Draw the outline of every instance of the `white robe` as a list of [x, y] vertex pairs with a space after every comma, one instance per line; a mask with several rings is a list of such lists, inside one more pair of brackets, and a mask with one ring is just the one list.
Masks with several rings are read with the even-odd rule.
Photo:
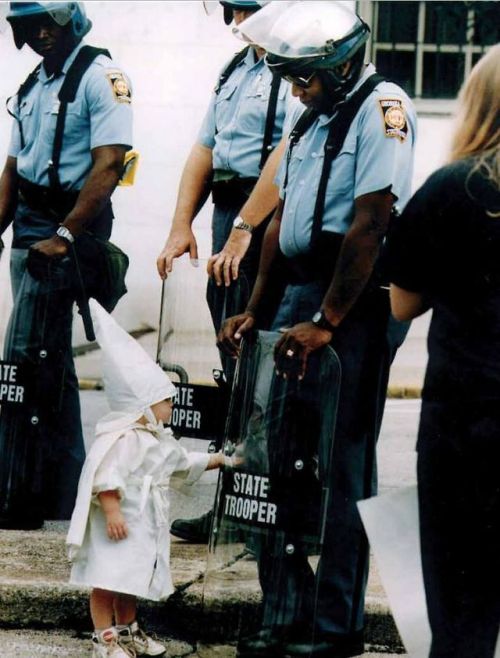
[[[169, 499], [167, 487], [185, 488], [193, 484], [206, 469], [209, 457], [207, 453], [187, 452], [173, 436], [171, 430], [156, 431], [153, 427], [140, 424], [122, 414], [111, 414], [98, 424], [96, 439], [87, 457], [80, 480], [77, 499], [67, 538], [72, 566], [70, 583], [94, 587], [138, 596], [156, 601], [165, 599], [174, 591], [170, 569]], [[96, 494], [106, 490], [117, 490], [121, 498], [121, 506], [128, 528], [128, 538], [119, 541], [108, 539], [105, 519]]]

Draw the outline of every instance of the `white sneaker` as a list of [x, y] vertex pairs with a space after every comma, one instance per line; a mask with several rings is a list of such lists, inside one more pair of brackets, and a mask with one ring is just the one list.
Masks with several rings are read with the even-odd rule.
[[124, 647], [133, 647], [136, 656], [161, 656], [167, 651], [165, 646], [142, 631], [135, 620], [131, 625], [118, 628], [118, 636], [120, 645]]
[[118, 632], [114, 626], [97, 633], [94, 632], [92, 637], [93, 649], [92, 658], [135, 658], [136, 656], [133, 646], [129, 647], [121, 646], [118, 640]]

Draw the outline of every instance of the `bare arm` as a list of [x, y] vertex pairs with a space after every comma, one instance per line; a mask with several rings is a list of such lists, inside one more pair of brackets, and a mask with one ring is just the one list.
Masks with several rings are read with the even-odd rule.
[[328, 320], [336, 327], [343, 319], [356, 301], [366, 285], [371, 275], [379, 252], [380, 246], [388, 228], [393, 197], [389, 191], [382, 191], [364, 195], [355, 200], [355, 216], [352, 224], [343, 241], [333, 278], [323, 302], [323, 307]]
[[396, 320], [403, 321], [409, 321], [427, 311], [430, 307], [429, 303], [421, 293], [413, 292], [401, 288], [394, 284], [390, 284], [390, 296], [392, 313]]
[[208, 464], [206, 470], [212, 470], [224, 466], [224, 454], [221, 452], [210, 454]]
[[[355, 215], [352, 225], [344, 238], [333, 277], [323, 301], [322, 307], [328, 320], [334, 327], [338, 326], [352, 307], [365, 287], [372, 273], [382, 240], [387, 231], [393, 198], [389, 191], [382, 191], [360, 196], [355, 202]], [[292, 357], [300, 362], [299, 367], [295, 369], [299, 378], [304, 377], [308, 355], [312, 352], [329, 343], [332, 337], [332, 332], [318, 327], [312, 322], [303, 322], [286, 331], [276, 346], [275, 355], [278, 369]]]
[[212, 149], [197, 143], [193, 147], [185, 164], [179, 186], [176, 207], [170, 232], [165, 245], [157, 260], [157, 267], [159, 275], [163, 279], [171, 272], [173, 259], [189, 251], [191, 259], [198, 259], [196, 239], [191, 229], [192, 222], [206, 200], [210, 191], [210, 184], [213, 172]]
[[228, 355], [235, 357], [239, 354], [239, 345], [242, 335], [254, 328], [256, 315], [260, 304], [264, 297], [269, 276], [279, 248], [279, 238], [280, 224], [284, 202], [280, 201], [275, 213], [267, 228], [263, 239], [258, 271], [256, 280], [245, 312], [226, 320], [218, 335], [218, 346]]
[[0, 237], [13, 220], [12, 211], [17, 199], [18, 184], [17, 161], [14, 157], [8, 155], [4, 168], [0, 177]]
[[98, 496], [103, 512], [106, 518], [107, 528], [107, 534], [110, 539], [118, 540], [125, 539], [128, 534], [127, 526], [121, 510], [119, 496], [117, 490], [109, 490], [98, 493]]
[[[287, 139], [283, 138], [270, 155], [249, 198], [240, 211], [240, 215], [246, 222], [256, 228], [276, 207], [279, 200], [279, 191], [274, 182], [278, 168], [286, 148]], [[217, 284], [229, 286], [238, 276], [239, 266], [250, 244], [252, 234], [239, 229], [233, 229], [230, 234], [221, 252], [212, 256], [208, 264], [208, 273], [215, 278]]]
[[[126, 147], [117, 145], [99, 147], [92, 150], [93, 166], [80, 192], [74, 207], [64, 220], [63, 224], [75, 237], [83, 232], [87, 224], [93, 220], [102, 210], [110, 198], [118, 182], [123, 170], [123, 165]], [[49, 239], [41, 241], [35, 244], [33, 248], [48, 257], [63, 256], [68, 252], [68, 243], [57, 235]]]

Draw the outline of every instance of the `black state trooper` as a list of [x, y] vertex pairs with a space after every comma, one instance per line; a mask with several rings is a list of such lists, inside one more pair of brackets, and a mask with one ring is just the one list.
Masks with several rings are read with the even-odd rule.
[[[218, 340], [230, 355], [238, 355], [240, 336], [251, 330], [269, 284], [269, 268], [281, 250], [289, 269], [289, 284], [271, 328], [284, 332], [275, 347], [276, 369], [288, 377], [303, 378], [311, 365], [311, 354], [330, 344], [340, 358], [342, 377], [330, 472], [330, 490], [322, 555], [315, 575], [305, 555], [295, 555], [292, 567], [277, 574], [271, 564], [280, 557], [265, 551], [258, 557], [265, 608], [260, 632], [239, 643], [239, 655], [245, 658], [282, 655], [333, 658], [360, 655], [363, 651], [364, 598], [368, 571], [368, 546], [355, 503], [376, 492], [376, 466], [375, 447], [384, 406], [389, 367], [395, 349], [388, 339], [390, 312], [387, 286], [379, 279], [376, 266], [379, 249], [390, 224], [392, 206], [404, 206], [409, 198], [416, 125], [415, 111], [404, 90], [377, 75], [373, 65], [364, 66], [364, 51], [370, 28], [356, 15], [339, 2], [273, 2], [237, 28], [245, 40], [265, 48], [268, 67], [292, 83], [292, 92], [307, 109], [296, 116], [280, 171], [280, 204], [266, 231], [257, 282], [245, 312], [227, 320]], [[300, 593], [293, 584], [308, 579], [310, 586]], [[287, 602], [280, 601], [276, 591], [287, 592]]]
[[[280, 143], [291, 98], [289, 85], [271, 72], [264, 63], [264, 51], [248, 45], [234, 57], [223, 69], [212, 97], [197, 139], [185, 164], [178, 191], [177, 203], [168, 239], [157, 260], [158, 272], [163, 279], [171, 272], [174, 259], [188, 252], [193, 261], [198, 260], [198, 247], [191, 225], [211, 191], [214, 204], [212, 223], [212, 254], [218, 253], [230, 235], [241, 234], [249, 249], [243, 261], [239, 263], [246, 290], [251, 288], [255, 280], [265, 221], [252, 233], [252, 222], [261, 221], [268, 217], [278, 203], [278, 192], [273, 182], [273, 175], [282, 150], [274, 148]], [[207, 290], [207, 299], [215, 329], [219, 330], [227, 308], [232, 308], [230, 314], [241, 311], [249, 296], [242, 293], [242, 301], [228, 300], [225, 289], [210, 279]], [[211, 512], [197, 519], [173, 521], [172, 533], [185, 540], [206, 543], [212, 517]], [[266, 2], [253, 0], [236, 0], [232, 2], [222, 2], [226, 25], [233, 20], [237, 24], [260, 9]], [[245, 205], [262, 171], [259, 205]], [[226, 375], [231, 378], [231, 362], [225, 365]]]
[[[7, 18], [11, 25], [15, 43], [20, 50], [25, 43], [43, 59], [7, 105], [14, 118], [7, 160], [0, 178], [0, 222], [1, 234], [12, 222], [11, 279], [14, 303], [4, 348], [4, 359], [31, 363], [36, 369], [36, 395], [32, 405], [20, 413], [4, 408], [0, 417], [0, 528], [39, 528], [45, 519], [68, 519], [71, 515], [84, 454], [78, 388], [71, 348], [72, 311], [76, 293], [70, 270], [72, 248], [84, 230], [106, 240], [111, 234], [113, 215], [110, 198], [122, 173], [125, 153], [132, 146], [132, 114], [130, 81], [106, 51], [86, 45], [82, 40], [92, 27], [82, 2], [11, 2]], [[33, 277], [27, 269], [28, 262], [44, 263], [43, 270], [49, 274], [42, 280]]]

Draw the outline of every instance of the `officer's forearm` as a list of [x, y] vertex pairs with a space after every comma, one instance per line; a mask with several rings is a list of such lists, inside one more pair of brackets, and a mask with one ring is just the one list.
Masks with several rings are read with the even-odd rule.
[[269, 280], [269, 276], [276, 258], [279, 248], [279, 239], [280, 223], [282, 211], [282, 202], [280, 202], [278, 207], [265, 232], [262, 244], [258, 271], [255, 283], [246, 310], [257, 316], [259, 307], [266, 294], [266, 288]]
[[3, 233], [12, 221], [13, 217], [13, 211], [17, 198], [18, 184], [17, 163], [16, 158], [9, 156], [6, 161], [4, 168], [0, 177], [0, 235]]
[[209, 196], [213, 171], [212, 156], [212, 150], [200, 144], [196, 143], [192, 149], [185, 164], [179, 185], [177, 201], [174, 216], [172, 223], [172, 229], [189, 227], [199, 211]]
[[276, 174], [286, 147], [286, 139], [282, 139], [270, 155], [262, 171], [258, 181], [245, 205], [241, 208], [240, 215], [244, 221], [255, 227], [259, 225], [277, 206], [279, 199], [279, 191], [274, 182]]
[[118, 182], [123, 171], [123, 164], [126, 147], [114, 146], [112, 147], [102, 147], [95, 149], [92, 153], [94, 160], [94, 164], [73, 208], [64, 220], [63, 225], [75, 236], [81, 233], [89, 222], [98, 216], [108, 202]]
[[356, 213], [353, 223], [344, 238], [331, 284], [323, 300], [323, 306], [328, 322], [337, 327], [355, 303], [365, 287], [372, 273], [379, 251], [382, 240], [387, 230], [392, 202], [392, 195], [375, 193], [364, 197], [360, 202], [356, 201]]

